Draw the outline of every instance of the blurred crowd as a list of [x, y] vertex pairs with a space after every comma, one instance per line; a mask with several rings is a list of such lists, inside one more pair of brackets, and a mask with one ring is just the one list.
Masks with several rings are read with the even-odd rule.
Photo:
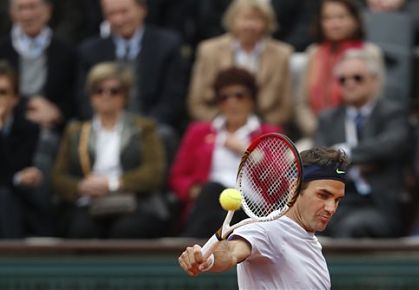
[[[218, 196], [225, 188], [234, 187], [240, 157], [252, 140], [267, 132], [280, 132], [290, 137], [301, 151], [314, 145], [339, 148], [349, 155], [352, 163], [348, 174], [345, 199], [324, 235], [335, 238], [387, 238], [419, 235], [419, 85], [419, 0], [49, 0], [10, 0], [0, 2], [0, 239], [16, 239], [28, 237], [101, 238], [153, 238], [169, 236], [207, 238], [220, 226], [225, 214], [218, 204]], [[246, 217], [240, 209], [235, 216], [236, 221]]]

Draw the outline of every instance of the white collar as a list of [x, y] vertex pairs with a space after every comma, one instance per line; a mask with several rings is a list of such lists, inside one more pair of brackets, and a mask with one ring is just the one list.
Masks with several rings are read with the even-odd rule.
[[376, 99], [372, 100], [367, 103], [360, 108], [357, 108], [353, 106], [347, 106], [346, 110], [347, 114], [348, 117], [353, 118], [360, 112], [363, 117], [367, 117], [370, 115], [376, 104]]
[[52, 35], [52, 30], [48, 27], [43, 28], [41, 32], [35, 37], [31, 37], [24, 33], [19, 24], [14, 24], [11, 30], [12, 45], [21, 56], [29, 58], [37, 58], [41, 56], [49, 45], [51, 41]]
[[120, 132], [122, 131], [123, 123], [123, 114], [121, 114], [121, 115], [118, 119], [117, 123], [115, 125], [112, 129], [107, 129], [103, 127], [100, 119], [98, 115], [95, 115], [93, 118], [92, 123], [92, 127], [95, 132], [105, 132], [103, 131], [110, 132]]
[[[254, 115], [249, 116], [246, 122], [240, 129], [245, 128], [249, 131], [252, 132], [260, 128], [261, 124], [260, 120], [257, 116], [253, 114]], [[212, 122], [212, 126], [218, 131], [225, 129], [226, 120], [225, 116], [221, 115], [217, 116], [216, 116]]]

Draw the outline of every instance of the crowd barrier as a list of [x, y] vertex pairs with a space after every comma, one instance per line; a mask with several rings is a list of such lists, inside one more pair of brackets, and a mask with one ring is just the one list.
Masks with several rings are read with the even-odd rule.
[[[0, 290], [136, 290], [140, 289], [161, 290], [200, 290], [226, 290], [237, 289], [236, 273], [234, 269], [225, 273], [209, 273], [193, 278], [186, 275], [178, 266], [177, 257], [187, 245], [205, 242], [187, 239], [173, 238], [166, 238], [155, 240], [118, 241], [92, 240], [31, 239], [20, 241], [0, 241]], [[328, 262], [332, 281], [332, 289], [386, 289], [390, 290], [419, 289], [419, 239], [371, 240], [345, 240], [321, 239], [324, 253]]]

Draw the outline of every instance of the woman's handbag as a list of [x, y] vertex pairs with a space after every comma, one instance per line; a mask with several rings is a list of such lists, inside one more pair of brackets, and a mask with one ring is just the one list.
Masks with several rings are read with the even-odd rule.
[[[136, 194], [129, 192], [120, 192], [116, 191], [103, 196], [92, 198], [90, 207], [89, 212], [93, 217], [108, 217], [122, 214], [131, 213], [135, 211], [137, 206]], [[84, 176], [88, 176], [91, 170], [91, 166], [88, 151], [88, 143], [91, 126], [90, 122], [86, 122], [82, 124], [81, 133], [78, 150], [80, 162]]]

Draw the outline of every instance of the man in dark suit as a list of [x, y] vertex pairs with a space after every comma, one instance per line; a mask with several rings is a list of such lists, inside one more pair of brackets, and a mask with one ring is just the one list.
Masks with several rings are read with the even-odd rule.
[[185, 84], [183, 61], [180, 53], [181, 39], [177, 34], [144, 24], [147, 13], [146, 0], [125, 0], [121, 1], [101, 0], [102, 8], [105, 20], [110, 24], [110, 36], [103, 38], [94, 38], [86, 41], [80, 46], [79, 100], [80, 116], [85, 119], [91, 116], [91, 108], [83, 88], [87, 72], [94, 65], [100, 62], [118, 60], [132, 67], [136, 77], [134, 91], [127, 109], [155, 119], [161, 124], [177, 127], [185, 120]]
[[47, 214], [39, 204], [45, 204], [41, 196], [35, 194], [32, 189], [40, 185], [43, 178], [41, 171], [32, 164], [38, 138], [39, 130], [37, 125], [26, 119], [19, 100], [16, 75], [11, 67], [5, 62], [1, 60], [0, 65], [0, 175], [0, 238], [7, 239], [18, 238], [22, 238], [28, 235], [45, 235], [49, 233]]
[[10, 14], [13, 25], [10, 33], [0, 40], [0, 58], [7, 59], [18, 72], [20, 79], [20, 96], [27, 100], [27, 117], [43, 127], [53, 128], [62, 127], [66, 119], [73, 117], [75, 109], [74, 92], [76, 69], [76, 52], [74, 48], [55, 37], [48, 25], [52, 10], [50, 0], [32, 0], [28, 1], [18, 0], [10, 0]]
[[370, 237], [392, 237], [401, 235], [403, 231], [403, 221], [401, 209], [401, 199], [403, 192], [403, 173], [409, 146], [409, 126], [406, 112], [401, 108], [385, 99], [379, 97], [383, 83], [383, 70], [376, 59], [364, 50], [349, 50], [343, 57], [336, 69], [336, 76], [342, 88], [344, 104], [335, 109], [323, 112], [319, 118], [319, 126], [315, 140], [317, 145], [333, 146], [345, 150], [351, 158], [352, 166], [348, 174], [349, 178], [346, 187], [346, 195], [340, 206], [334, 220], [330, 223], [326, 234], [335, 237], [353, 238]]
[[45, 196], [41, 200], [46, 201], [50, 199], [50, 172], [55, 156], [61, 132], [65, 125], [67, 120], [74, 116], [75, 108], [74, 93], [77, 65], [75, 48], [55, 37], [48, 23], [52, 13], [51, 0], [9, 0], [9, 10], [12, 21], [12, 28], [9, 34], [0, 40], [0, 59], [6, 59], [15, 68], [19, 76], [19, 92], [24, 105], [24, 116], [41, 127], [40, 135], [34, 163], [44, 174], [42, 185], [36, 188], [37, 194]]

